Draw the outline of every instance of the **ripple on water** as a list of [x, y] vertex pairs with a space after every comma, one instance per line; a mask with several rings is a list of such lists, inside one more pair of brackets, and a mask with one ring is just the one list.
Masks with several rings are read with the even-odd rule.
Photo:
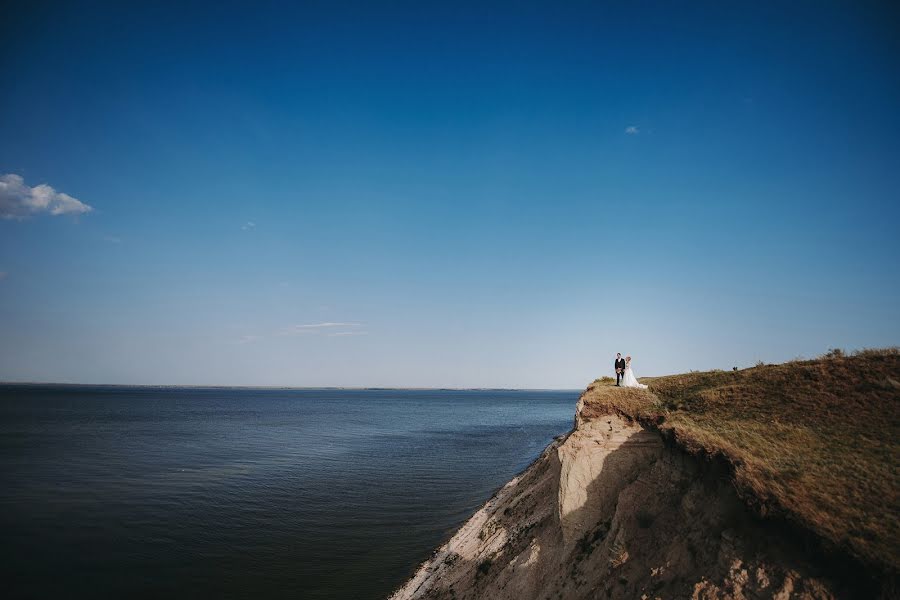
[[0, 386], [0, 464], [6, 484], [0, 487], [0, 521], [9, 588], [40, 596], [93, 597], [101, 595], [346, 598], [382, 598], [500, 486], [532, 461], [553, 437], [570, 429], [577, 392], [268, 390], [30, 386]]

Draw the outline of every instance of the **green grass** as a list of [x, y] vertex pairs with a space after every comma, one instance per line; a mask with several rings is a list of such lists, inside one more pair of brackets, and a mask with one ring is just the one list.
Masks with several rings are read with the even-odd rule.
[[817, 360], [802, 360], [735, 371], [697, 372], [642, 380], [650, 385], [649, 392], [615, 388], [598, 380], [589, 387], [584, 396], [586, 417], [615, 411], [672, 433], [680, 445], [691, 452], [722, 456], [733, 465], [736, 486], [764, 512], [781, 513], [869, 565], [895, 573], [900, 571], [900, 485], [898, 479], [900, 448], [900, 351], [890, 349], [865, 351], [849, 356], [835, 350]]

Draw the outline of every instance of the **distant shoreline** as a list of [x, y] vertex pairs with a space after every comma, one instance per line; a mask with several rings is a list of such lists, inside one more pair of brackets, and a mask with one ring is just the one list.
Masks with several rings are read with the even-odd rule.
[[267, 386], [245, 385], [165, 384], [110, 384], [43, 382], [22, 382], [12, 381], [6, 382], [0, 381], [0, 388], [18, 386], [75, 387], [87, 387], [165, 389], [220, 389], [273, 390], [309, 390], [362, 391], [565, 391], [582, 392], [577, 388], [516, 388], [494, 387], [370, 387], [344, 386]]

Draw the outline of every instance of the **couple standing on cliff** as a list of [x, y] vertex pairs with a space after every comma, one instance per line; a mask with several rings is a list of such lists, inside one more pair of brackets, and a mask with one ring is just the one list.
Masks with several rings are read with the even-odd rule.
[[628, 356], [623, 360], [621, 353], [617, 353], [614, 365], [616, 376], [616, 387], [631, 387], [645, 389], [649, 386], [639, 383], [631, 368], [632, 357]]

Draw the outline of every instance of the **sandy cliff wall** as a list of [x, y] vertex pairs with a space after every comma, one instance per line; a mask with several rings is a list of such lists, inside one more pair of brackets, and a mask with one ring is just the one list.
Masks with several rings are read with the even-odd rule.
[[805, 543], [783, 528], [769, 525], [756, 517], [736, 495], [726, 467], [692, 457], [665, 441], [659, 433], [620, 416], [585, 410], [583, 399], [578, 406], [575, 429], [567, 436], [551, 444], [528, 469], [501, 489], [393, 595], [393, 599], [486, 599], [665, 598], [815, 598], [854, 597], [817, 565]]

